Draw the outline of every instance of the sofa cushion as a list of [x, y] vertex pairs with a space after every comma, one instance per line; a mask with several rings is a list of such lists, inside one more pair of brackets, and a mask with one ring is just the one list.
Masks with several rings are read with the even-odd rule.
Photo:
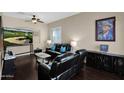
[[61, 44], [55, 44], [56, 46], [55, 51], [60, 52]]
[[64, 47], [66, 47], [66, 51], [71, 51], [71, 45], [69, 44], [63, 44]]
[[[50, 54], [51, 56], [51, 60], [52, 60], [58, 56], [59, 55], [70, 51], [71, 49], [71, 45], [67, 43], [63, 43], [61, 44], [55, 43], [57, 44], [52, 44], [51, 46], [52, 48], [52, 45], [55, 45], [55, 50], [51, 48], [50, 49], [46, 49], [46, 53]], [[61, 47], [66, 47], [65, 51], [62, 51], [61, 53], [60, 49], [61, 51]], [[63, 48], [63, 50], [64, 50], [64, 49]]]

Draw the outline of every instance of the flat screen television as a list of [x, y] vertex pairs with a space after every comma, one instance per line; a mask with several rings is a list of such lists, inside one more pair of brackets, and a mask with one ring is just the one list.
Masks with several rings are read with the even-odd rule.
[[104, 52], [108, 52], [108, 45], [101, 44], [100, 47], [100, 51]]
[[27, 30], [13, 29], [5, 29], [4, 27], [3, 31], [4, 45], [5, 47], [10, 46], [19, 46], [28, 45], [32, 43], [32, 32]]

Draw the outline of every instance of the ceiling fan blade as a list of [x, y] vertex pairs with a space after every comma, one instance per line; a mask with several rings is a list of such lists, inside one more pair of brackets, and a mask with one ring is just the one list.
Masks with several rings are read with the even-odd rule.
[[24, 21], [27, 22], [33, 22], [35, 24], [38, 22], [43, 23], [45, 23], [38, 18], [36, 18], [36, 15], [32, 15], [32, 18]]
[[37, 19], [37, 22], [44, 23], [44, 22], [39, 19]]
[[43, 21], [39, 21], [37, 22], [44, 23]]

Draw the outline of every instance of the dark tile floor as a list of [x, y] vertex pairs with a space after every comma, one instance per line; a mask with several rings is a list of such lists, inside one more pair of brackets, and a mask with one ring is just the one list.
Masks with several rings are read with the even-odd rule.
[[[17, 80], [37, 80], [38, 78], [37, 70], [36, 61], [35, 57], [33, 55], [29, 55], [27, 56], [17, 57], [15, 61], [16, 69], [16, 71], [14, 79]], [[83, 67], [79, 74], [73, 77], [72, 80], [118, 80], [123, 79], [119, 77], [113, 73], [105, 72], [107, 71], [102, 71], [92, 68], [84, 66], [84, 69]]]

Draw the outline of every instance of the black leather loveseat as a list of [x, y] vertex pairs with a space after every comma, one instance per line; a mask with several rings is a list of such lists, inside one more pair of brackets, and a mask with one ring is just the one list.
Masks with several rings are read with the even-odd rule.
[[83, 62], [82, 57], [84, 58], [86, 56], [84, 51], [86, 50], [80, 50], [82, 51], [78, 51], [75, 53], [67, 53], [57, 56], [54, 60], [51, 65], [51, 67], [50, 67], [47, 65], [43, 63], [39, 64], [38, 67], [38, 79], [41, 80], [46, 80], [50, 79], [48, 80], [52, 79], [61, 80], [65, 80], [69, 79], [73, 76], [80, 72], [81, 68], [81, 62], [82, 60]]
[[[71, 51], [71, 45], [66, 43], [61, 43], [63, 44], [54, 44], [55, 48], [55, 50], [50, 49], [52, 48], [47, 48], [46, 51], [46, 53], [51, 55], [51, 60], [52, 60], [57, 57], [57, 56], [67, 52]], [[65, 47], [65, 51], [63, 52], [61, 52], [61, 47]]]

